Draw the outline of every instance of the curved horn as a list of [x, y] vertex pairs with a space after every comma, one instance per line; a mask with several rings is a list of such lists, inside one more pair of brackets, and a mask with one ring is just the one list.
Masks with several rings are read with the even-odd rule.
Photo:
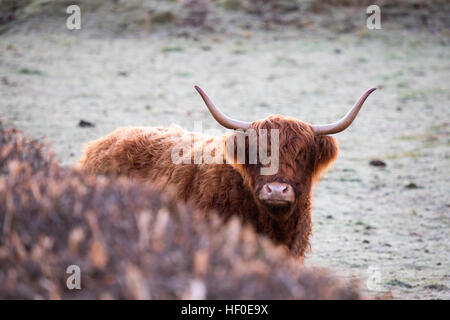
[[371, 88], [365, 92], [350, 111], [341, 119], [337, 122], [331, 124], [321, 125], [312, 125], [313, 130], [315, 135], [323, 135], [339, 133], [349, 127], [356, 117], [366, 99], [372, 92], [376, 90], [376, 88]]
[[195, 88], [201, 96], [207, 107], [214, 118], [219, 124], [229, 129], [241, 129], [246, 130], [251, 127], [251, 123], [232, 119], [228, 117], [217, 108], [212, 102], [203, 90], [199, 87], [195, 85]]

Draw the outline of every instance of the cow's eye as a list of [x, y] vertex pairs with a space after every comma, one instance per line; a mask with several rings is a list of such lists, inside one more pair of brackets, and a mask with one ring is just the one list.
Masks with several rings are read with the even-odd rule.
[[297, 167], [302, 169], [304, 170], [308, 167], [309, 167], [311, 158], [306, 151], [302, 151], [304, 152], [301, 152], [297, 155], [296, 160]]
[[296, 159], [296, 161], [299, 162], [301, 162], [305, 160], [305, 153], [302, 151], [301, 151], [297, 154]]

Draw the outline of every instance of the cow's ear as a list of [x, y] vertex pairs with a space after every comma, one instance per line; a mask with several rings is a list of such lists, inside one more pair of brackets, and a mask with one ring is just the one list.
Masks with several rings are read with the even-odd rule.
[[328, 136], [316, 136], [315, 138], [317, 149], [317, 154], [316, 161], [314, 178], [316, 179], [320, 178], [320, 175], [328, 168], [330, 164], [334, 162], [337, 157], [338, 153], [338, 144], [335, 138]]

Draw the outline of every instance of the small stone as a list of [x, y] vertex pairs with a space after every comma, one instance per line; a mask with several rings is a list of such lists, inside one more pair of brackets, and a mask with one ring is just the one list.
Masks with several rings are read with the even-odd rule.
[[404, 187], [407, 189], [416, 189], [420, 188], [419, 186], [414, 183], [410, 183]]
[[91, 123], [92, 122], [86, 121], [81, 119], [78, 124], [79, 127], [95, 127], [95, 124]]
[[386, 163], [385, 162], [381, 160], [376, 159], [369, 162], [371, 163], [368, 163], [372, 166], [379, 167], [386, 167]]

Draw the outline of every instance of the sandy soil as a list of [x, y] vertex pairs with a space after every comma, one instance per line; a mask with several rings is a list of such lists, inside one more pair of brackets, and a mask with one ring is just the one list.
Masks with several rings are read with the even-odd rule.
[[[375, 86], [379, 88], [368, 100], [360, 115], [350, 129], [337, 136], [341, 150], [338, 160], [316, 188], [313, 215], [313, 252], [308, 253], [307, 264], [330, 267], [344, 275], [362, 277], [370, 293], [377, 294], [391, 290], [395, 298], [450, 299], [450, 179], [449, 175], [450, 153], [450, 52], [448, 42], [437, 35], [408, 31], [372, 32], [338, 35], [288, 30], [281, 32], [243, 32], [232, 35], [202, 35], [197, 40], [164, 36], [158, 33], [144, 36], [109, 38], [93, 37], [81, 33], [55, 33], [4, 34], [0, 36], [0, 115], [34, 137], [47, 137], [63, 164], [71, 165], [80, 157], [83, 143], [106, 134], [119, 126], [168, 126], [174, 123], [192, 131], [195, 121], [203, 121], [204, 130], [223, 132], [211, 117], [193, 88], [194, 83], [201, 85], [228, 115], [249, 121], [273, 114], [290, 115], [307, 122], [320, 123], [334, 121], [344, 114], [367, 88]], [[381, 159], [388, 165], [384, 168], [369, 166], [371, 159]], [[78, 127], [80, 119], [94, 123], [96, 127]]]

